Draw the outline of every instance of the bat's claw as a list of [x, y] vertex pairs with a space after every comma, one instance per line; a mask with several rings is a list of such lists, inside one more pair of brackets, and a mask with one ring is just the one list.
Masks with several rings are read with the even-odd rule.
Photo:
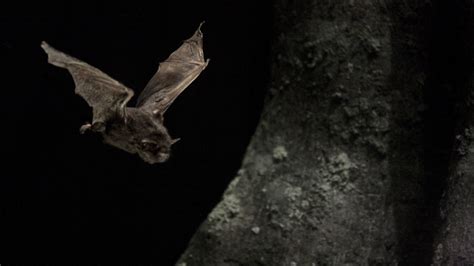
[[201, 29], [202, 25], [206, 22], [204, 21], [202, 21], [199, 25], [197, 31], [201, 31]]
[[195, 32], [192, 37], [185, 41], [186, 42], [192, 41], [196, 41], [200, 42], [201, 41], [203, 37], [203, 32], [202, 34], [201, 28], [204, 23], [204, 21], [200, 23], [200, 24]]
[[87, 124], [82, 125], [79, 130], [81, 134], [83, 134], [87, 131], [91, 129], [92, 125], [89, 123], [85, 123]]
[[105, 131], [105, 124], [102, 122], [93, 122], [92, 124], [88, 123], [85, 124], [80, 127], [80, 133], [83, 134], [84, 134], [86, 131], [91, 130], [95, 132], [101, 132]]

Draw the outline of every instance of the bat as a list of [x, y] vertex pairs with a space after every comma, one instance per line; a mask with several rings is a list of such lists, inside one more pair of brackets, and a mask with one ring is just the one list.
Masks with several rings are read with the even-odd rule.
[[80, 132], [83, 133], [89, 130], [101, 134], [105, 143], [133, 154], [137, 154], [146, 162], [152, 164], [166, 162], [170, 155], [171, 147], [178, 139], [171, 138], [164, 124], [163, 115], [176, 98], [193, 82], [208, 65], [209, 59], [205, 60], [203, 52], [203, 35], [201, 31], [202, 22], [193, 35], [188, 39], [164, 61], [160, 63], [158, 69], [139, 96], [135, 107], [127, 107], [127, 104], [134, 95], [133, 91], [100, 70], [82, 61], [57, 50], [44, 42], [40, 45], [46, 53], [50, 64], [66, 69], [70, 72], [75, 84], [75, 93], [81, 96], [92, 108], [93, 115], [92, 122], [80, 126]]

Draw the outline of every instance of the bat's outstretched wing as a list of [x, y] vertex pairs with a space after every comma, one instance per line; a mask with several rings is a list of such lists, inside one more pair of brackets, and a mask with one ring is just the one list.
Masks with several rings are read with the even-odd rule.
[[50, 46], [45, 41], [40, 45], [48, 55], [48, 62], [59, 67], [66, 68], [71, 74], [76, 85], [75, 92], [86, 100], [89, 105], [93, 108], [93, 123], [105, 123], [111, 116], [123, 114], [124, 107], [133, 95], [133, 91], [96, 68], [91, 66], [84, 62], [57, 50]]
[[203, 35], [200, 29], [203, 22], [201, 24], [192, 37], [187, 40], [163, 62], [161, 62], [158, 70], [146, 86], [140, 95], [137, 102], [137, 106], [156, 115], [160, 115], [164, 113], [181, 92], [193, 82], [206, 67], [209, 61], [205, 61], [202, 46], [202, 39]]

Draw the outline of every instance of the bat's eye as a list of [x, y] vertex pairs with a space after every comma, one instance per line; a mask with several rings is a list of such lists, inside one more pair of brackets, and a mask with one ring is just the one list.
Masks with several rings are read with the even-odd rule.
[[142, 139], [142, 140], [140, 144], [142, 148], [152, 148], [156, 147], [157, 143], [148, 139]]

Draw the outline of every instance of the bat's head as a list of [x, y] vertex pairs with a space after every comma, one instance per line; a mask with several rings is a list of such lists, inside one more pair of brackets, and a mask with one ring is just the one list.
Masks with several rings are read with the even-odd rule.
[[145, 112], [136, 108], [127, 108], [127, 115], [126, 119], [116, 119], [107, 123], [107, 127], [102, 134], [106, 143], [131, 153], [137, 154], [146, 162], [152, 164], [165, 162], [170, 158], [171, 146], [178, 140], [173, 140], [170, 136], [162, 122], [162, 121], [151, 116]]
[[162, 136], [158, 138], [143, 138], [140, 140], [139, 147], [137, 147], [137, 152], [140, 157], [145, 161], [151, 164], [158, 163], [162, 163], [168, 160], [170, 156], [171, 146], [173, 142], [172, 140], [166, 141], [167, 137]]
[[142, 123], [132, 123], [138, 127], [134, 130], [135, 132], [135, 148], [139, 156], [145, 161], [151, 164], [158, 163], [162, 163], [168, 160], [170, 156], [171, 146], [178, 141], [172, 139], [167, 131], [166, 127], [162, 124], [162, 120], [157, 120], [148, 116], [140, 121]]

